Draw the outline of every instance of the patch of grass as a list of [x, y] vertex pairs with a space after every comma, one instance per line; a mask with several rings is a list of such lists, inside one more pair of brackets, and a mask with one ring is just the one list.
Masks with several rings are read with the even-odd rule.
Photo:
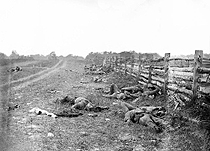
[[[135, 134], [140, 134], [140, 138], [142, 137], [149, 140], [154, 139], [160, 140], [159, 143], [154, 145], [153, 148], [154, 150], [154, 147], [159, 148], [161, 148], [166, 145], [167, 146], [169, 150], [203, 150], [201, 149], [206, 150], [205, 139], [203, 138], [205, 134], [202, 134], [202, 130], [200, 128], [198, 124], [192, 123], [188, 121], [187, 123], [185, 122], [184, 121], [182, 125], [185, 127], [182, 127], [176, 131], [170, 132], [166, 131], [162, 134], [157, 134], [155, 133], [150, 129], [134, 124], [133, 126], [136, 128], [132, 129], [130, 126], [129, 129], [134, 131], [132, 132]], [[125, 76], [124, 74], [115, 72], [116, 73], [112, 73], [108, 82], [109, 84], [113, 83], [117, 84], [119, 88], [130, 86], [138, 84], [136, 80], [136, 79], [129, 75]], [[158, 96], [154, 99], [141, 97], [139, 101], [138, 101], [136, 105], [139, 106], [149, 105], [156, 106], [163, 106], [167, 108], [168, 110], [169, 105], [167, 101], [163, 99], [165, 98], [162, 95]], [[171, 118], [170, 114], [166, 116], [165, 120], [166, 120], [170, 123]], [[170, 135], [170, 138], [168, 138], [168, 142], [166, 142], [166, 138]], [[186, 111], [181, 114], [186, 116]], [[172, 115], [174, 114], [171, 108], [170, 110]], [[142, 145], [147, 148], [149, 147], [146, 145]], [[144, 143], [147, 144], [147, 142]]]

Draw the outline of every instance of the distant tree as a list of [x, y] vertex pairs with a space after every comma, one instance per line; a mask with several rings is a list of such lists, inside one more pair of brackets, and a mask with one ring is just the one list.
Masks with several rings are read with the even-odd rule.
[[206, 58], [210, 59], [210, 54], [208, 54], [204, 53], [204, 58]]
[[88, 54], [85, 59], [86, 60], [93, 63], [98, 64], [102, 64], [104, 59], [105, 59], [105, 55], [103, 55], [103, 53], [96, 52], [96, 53], [91, 52], [91, 53]]
[[18, 59], [19, 57], [19, 55], [16, 50], [13, 50], [10, 56], [8, 57], [11, 59]]
[[49, 59], [52, 60], [50, 59], [55, 59], [56, 61], [57, 57], [54, 51], [53, 51], [48, 55], [48, 59]]
[[34, 58], [36, 60], [46, 60], [47, 58], [48, 57], [43, 55], [37, 54], [33, 55], [30, 55], [30, 57]]
[[127, 58], [131, 58], [132, 54], [133, 53], [128, 51], [124, 51], [119, 53], [120, 55], [120, 57]]
[[0, 52], [0, 59], [7, 59], [7, 56], [3, 53]]

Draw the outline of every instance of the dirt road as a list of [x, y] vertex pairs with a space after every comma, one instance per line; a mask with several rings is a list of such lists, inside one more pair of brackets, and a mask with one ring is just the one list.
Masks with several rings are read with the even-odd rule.
[[54, 67], [41, 71], [37, 73], [23, 78], [13, 81], [0, 85], [0, 87], [3, 87], [8, 85], [13, 87], [16, 86], [19, 88], [22, 87], [26, 86], [26, 85], [39, 80], [45, 77], [56, 70], [60, 67], [65, 66], [65, 62], [62, 60], [60, 60]]
[[[7, 132], [8, 136], [6, 139], [7, 144], [5, 148], [7, 147], [9, 151], [24, 151], [28, 150], [32, 151], [41, 150], [60, 150], [57, 143], [47, 142], [50, 138], [46, 137], [48, 133], [53, 131], [53, 127], [57, 126], [56, 129], [62, 128], [63, 126], [59, 127], [57, 124], [63, 119], [54, 119], [50, 117], [44, 116], [34, 116], [33, 114], [29, 114], [29, 110], [34, 107], [38, 107], [44, 109], [48, 111], [55, 111], [56, 107], [53, 102], [59, 97], [69, 94], [71, 94], [85, 97], [89, 95], [86, 90], [91, 87], [80, 83], [81, 80], [90, 80], [90, 78], [85, 79], [83, 72], [83, 68], [84, 64], [76, 61], [64, 61], [62, 66], [58, 66], [49, 72], [37, 78], [25, 82], [8, 90], [10, 98], [9, 103], [15, 105], [13, 104], [17, 104], [20, 106], [19, 108], [9, 112], [8, 117], [7, 126], [5, 129]], [[48, 93], [49, 90], [56, 90], [55, 94]], [[65, 126], [67, 126], [75, 121], [71, 119], [67, 119], [70, 123]], [[60, 129], [58, 133], [63, 131]], [[56, 141], [58, 136], [55, 136]], [[88, 91], [92, 91], [90, 88]], [[3, 148], [1, 145], [1, 151]]]

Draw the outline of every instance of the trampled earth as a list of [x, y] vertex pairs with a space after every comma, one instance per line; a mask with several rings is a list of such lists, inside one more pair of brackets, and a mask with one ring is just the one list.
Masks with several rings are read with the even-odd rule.
[[[61, 151], [143, 151], [169, 150], [170, 151], [184, 150], [186, 151], [201, 150], [202, 142], [199, 141], [199, 136], [196, 138], [190, 128], [186, 127], [182, 129], [172, 132], [165, 131], [161, 133], [156, 133], [153, 129], [137, 124], [126, 124], [123, 120], [124, 116], [120, 111], [121, 109], [112, 103], [117, 100], [102, 97], [101, 89], [106, 89], [108, 90], [111, 83], [117, 83], [120, 87], [134, 85], [136, 81], [130, 77], [122, 78], [119, 73], [111, 73], [102, 77], [106, 82], [94, 83], [91, 75], [86, 75], [84, 71], [85, 62], [80, 60], [75, 60], [65, 60], [58, 66], [51, 71], [43, 74], [33, 79], [29, 79], [20, 85], [23, 86], [16, 85], [10, 88], [1, 88], [2, 96], [8, 96], [8, 105], [18, 105], [18, 108], [15, 108], [4, 114], [8, 117], [3, 122], [2, 126], [1, 139], [3, 139], [0, 144], [1, 150], [16, 151], [52, 151], [54, 150]], [[103, 106], [108, 106], [110, 110], [105, 110], [97, 113], [86, 111], [81, 111], [83, 115], [76, 117], [62, 117], [54, 118], [44, 115], [36, 115], [28, 112], [31, 108], [37, 107], [55, 113], [62, 109], [61, 105], [56, 103], [57, 98], [65, 97], [67, 95], [85, 97], [93, 103]], [[155, 100], [150, 99], [141, 101], [138, 105], [143, 105], [147, 104], [154, 105], [164, 105], [164, 98], [160, 96]]]

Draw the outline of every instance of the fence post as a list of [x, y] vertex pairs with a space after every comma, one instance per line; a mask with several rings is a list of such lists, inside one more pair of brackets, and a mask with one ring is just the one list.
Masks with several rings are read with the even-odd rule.
[[120, 56], [119, 61], [119, 68], [121, 72], [122, 66], [122, 58]]
[[188, 67], [190, 67], [190, 64], [188, 59], [187, 64], [188, 62]]
[[109, 57], [107, 57], [106, 60], [106, 66], [109, 66]]
[[197, 98], [197, 92], [199, 88], [198, 79], [199, 81], [200, 76], [198, 72], [197, 71], [198, 68], [202, 66], [203, 52], [202, 50], [195, 50], [194, 61], [194, 66], [193, 81], [193, 87], [192, 85], [193, 90], [192, 103], [196, 103], [195, 102]]
[[103, 61], [103, 66], [106, 66], [107, 58], [106, 56]]
[[164, 60], [164, 65], [165, 63], [164, 70], [164, 79], [163, 92], [165, 101], [167, 101], [166, 98], [167, 100], [166, 96], [167, 98], [167, 88], [169, 77], [169, 63], [170, 53], [165, 53]]
[[135, 59], [134, 61], [134, 55], [132, 55], [131, 60], [131, 73], [133, 73], [134, 69], [134, 63]]
[[127, 73], [127, 58], [125, 56], [125, 76]]
[[138, 71], [138, 75], [142, 74], [141, 73], [141, 65], [142, 67], [141, 57], [139, 53], [139, 58]]
[[149, 67], [149, 69], [148, 82], [148, 84], [151, 83], [152, 79], [152, 68], [153, 68], [151, 64]]
[[112, 60], [113, 68], [115, 71], [115, 57], [113, 55]]
[[118, 65], [118, 56], [116, 56], [115, 59], [115, 68], [117, 71]]
[[114, 70], [114, 63], [113, 65], [114, 60], [112, 59], [114, 59], [112, 55], [110, 59], [111, 63], [110, 61], [112, 70]]

